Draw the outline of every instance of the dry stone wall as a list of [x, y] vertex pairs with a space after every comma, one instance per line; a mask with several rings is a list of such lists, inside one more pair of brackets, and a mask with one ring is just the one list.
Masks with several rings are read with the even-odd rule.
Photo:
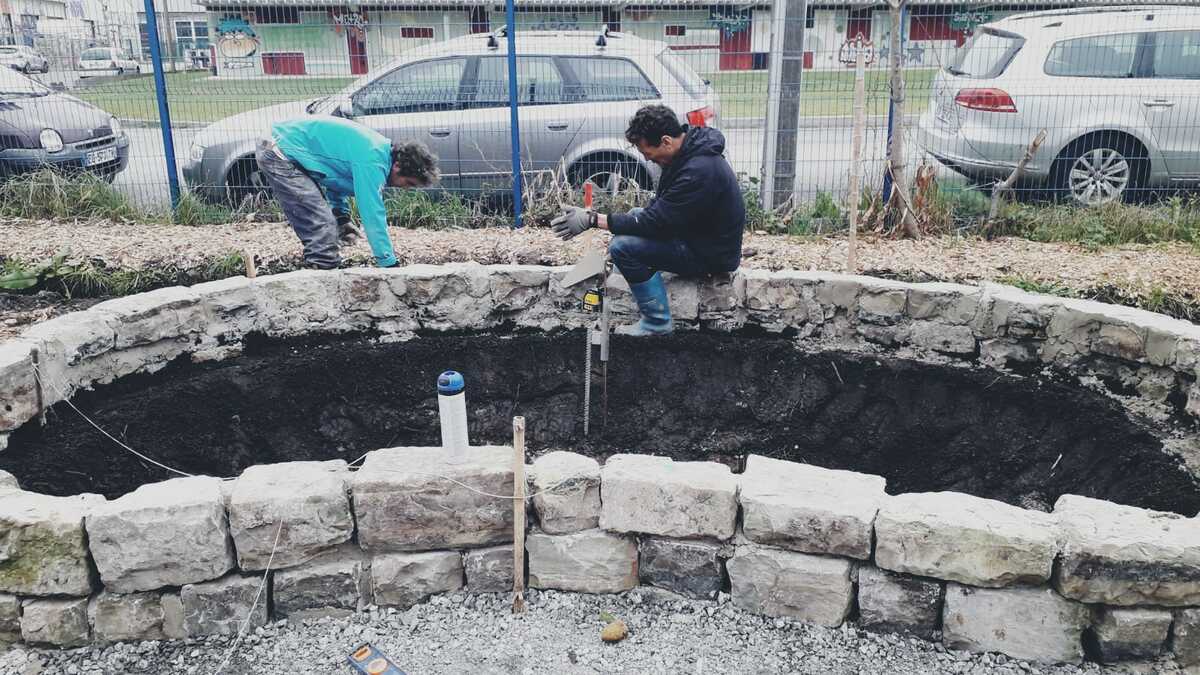
[[[1038, 661], [1121, 660], [1172, 652], [1183, 665], [1200, 665], [1200, 520], [1066, 495], [1046, 514], [956, 493], [887, 495], [884, 478], [751, 456], [740, 475], [719, 464], [620, 454], [605, 462], [557, 451], [528, 466], [530, 500], [526, 544], [529, 587], [615, 594], [644, 583], [703, 600], [725, 591], [746, 611], [836, 626], [854, 616], [865, 626]], [[357, 611], [370, 604], [406, 607], [445, 592], [502, 592], [513, 582], [511, 503], [512, 482], [511, 449], [480, 446], [466, 462], [450, 463], [438, 448], [390, 448], [371, 452], [357, 471], [340, 461], [253, 466], [235, 480], [191, 476], [149, 485], [112, 501], [93, 494], [57, 498], [24, 491], [0, 471], [0, 639], [61, 646], [230, 633], [243, 621]], [[386, 270], [304, 271], [251, 280], [238, 278], [119, 299], [37, 325], [20, 338], [0, 345], [0, 434], [15, 429], [76, 392], [129, 374], [155, 371], [175, 359], [234, 359], [248, 335], [369, 332], [388, 340], [413, 339], [418, 331], [518, 327], [552, 330], [582, 326], [578, 289], [562, 288], [563, 268], [463, 264]], [[1200, 412], [1200, 329], [1189, 323], [1121, 307], [1033, 295], [1008, 287], [913, 284], [837, 274], [751, 271], [705, 281], [670, 279], [672, 306], [682, 329], [789, 331], [803, 345], [866, 349], [972, 367], [1047, 369], [1111, 393], [1138, 413], [1191, 424]], [[609, 282], [621, 322], [636, 319], [623, 283]], [[1180, 459], [1197, 471], [1195, 445], [1186, 434], [1173, 442]], [[254, 602], [269, 562], [265, 602]]]

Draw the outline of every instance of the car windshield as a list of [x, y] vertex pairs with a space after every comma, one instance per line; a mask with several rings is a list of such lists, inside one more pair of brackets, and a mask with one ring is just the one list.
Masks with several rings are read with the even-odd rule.
[[1024, 41], [1015, 35], [1001, 33], [991, 29], [984, 29], [972, 37], [957, 51], [945, 70], [951, 74], [974, 78], [990, 78], [1000, 76]]
[[109, 49], [97, 48], [92, 48], [84, 51], [81, 56], [81, 60], [89, 61], [92, 60], [107, 60], [111, 59]]
[[44, 96], [50, 93], [49, 89], [43, 85], [8, 68], [2, 68], [0, 72], [0, 98], [6, 98], [18, 96]]

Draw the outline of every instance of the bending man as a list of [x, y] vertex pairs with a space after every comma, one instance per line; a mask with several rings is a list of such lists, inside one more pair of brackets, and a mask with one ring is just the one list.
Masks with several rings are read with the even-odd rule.
[[552, 223], [555, 232], [565, 241], [594, 226], [614, 233], [609, 249], [612, 260], [628, 282], [642, 315], [633, 335], [668, 334], [674, 329], [661, 270], [690, 277], [735, 271], [740, 263], [745, 213], [741, 191], [733, 171], [724, 157], [725, 137], [714, 128], [682, 126], [672, 109], [657, 104], [639, 109], [630, 122], [624, 137], [648, 160], [662, 167], [655, 196], [646, 208], [619, 214], [599, 214], [577, 207], [568, 207]]
[[388, 138], [369, 128], [346, 119], [330, 116], [311, 116], [272, 124], [270, 137], [261, 142], [256, 152], [256, 159], [286, 217], [304, 246], [304, 268], [335, 269], [340, 263], [339, 242], [352, 245], [360, 233], [351, 222], [349, 198], [353, 194], [376, 264], [384, 268], [398, 265], [387, 229], [386, 211], [382, 198], [383, 187], [411, 188], [430, 185], [437, 177], [436, 159], [422, 144], [415, 142], [394, 145]]

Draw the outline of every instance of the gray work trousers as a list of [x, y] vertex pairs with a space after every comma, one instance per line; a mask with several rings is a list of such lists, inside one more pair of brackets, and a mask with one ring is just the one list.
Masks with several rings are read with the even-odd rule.
[[340, 262], [338, 224], [330, 206], [317, 183], [296, 165], [278, 154], [273, 144], [268, 141], [261, 141], [256, 150], [256, 162], [272, 189], [273, 194], [293, 229], [302, 242], [304, 249], [303, 255], [306, 266], [328, 269], [337, 268]]

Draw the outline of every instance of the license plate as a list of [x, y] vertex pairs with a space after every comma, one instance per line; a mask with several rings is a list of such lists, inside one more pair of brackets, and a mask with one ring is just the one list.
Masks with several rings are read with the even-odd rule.
[[111, 147], [87, 153], [84, 160], [84, 165], [88, 167], [113, 161], [117, 158], [117, 148]]
[[948, 124], [953, 124], [957, 122], [957, 112], [954, 107], [955, 103], [943, 101], [938, 103], [936, 111], [936, 116], [939, 121]]

